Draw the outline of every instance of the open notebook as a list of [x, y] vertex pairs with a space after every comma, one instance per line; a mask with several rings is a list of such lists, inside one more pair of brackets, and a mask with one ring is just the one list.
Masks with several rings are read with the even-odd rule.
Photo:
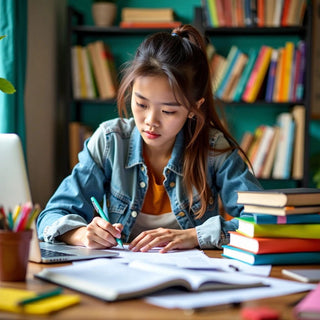
[[[25, 162], [22, 146], [19, 136], [15, 134], [0, 134], [0, 204], [5, 208], [6, 212], [14, 209], [17, 204], [23, 204], [32, 200]], [[59, 244], [52, 244], [39, 241], [36, 230], [35, 225], [33, 227], [34, 231], [31, 243], [29, 260], [40, 263], [51, 263], [65, 261], [83, 260], [97, 258], [108, 257], [113, 257], [118, 255], [118, 253], [104, 250], [94, 250], [82, 247]]]

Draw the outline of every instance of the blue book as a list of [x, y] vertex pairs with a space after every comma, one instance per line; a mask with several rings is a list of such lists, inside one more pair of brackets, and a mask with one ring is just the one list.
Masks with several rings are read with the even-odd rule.
[[228, 82], [229, 79], [232, 72], [232, 70], [241, 52], [236, 46], [232, 46], [228, 54], [227, 59], [227, 63], [225, 71], [222, 77], [222, 79], [216, 91], [216, 96], [221, 99]]
[[233, 67], [240, 53], [240, 51], [237, 46], [232, 46], [229, 51], [227, 58], [227, 61], [225, 69], [222, 75], [220, 83], [219, 82], [215, 95], [221, 99], [223, 93], [226, 86], [228, 82], [228, 78], [229, 78]]
[[[259, 224], [301, 224], [308, 223], [306, 224], [313, 223], [320, 224], [320, 214], [318, 213], [314, 213], [316, 214], [290, 214], [282, 216], [278, 215], [268, 214], [253, 214], [252, 220], [253, 218], [254, 223]], [[282, 208], [281, 208], [264, 207], [264, 208], [269, 209], [282, 210]], [[316, 207], [318, 212], [320, 212], [320, 207]], [[292, 207], [294, 211], [294, 209], [296, 208]], [[247, 212], [246, 209], [245, 212]]]
[[248, 61], [239, 80], [237, 87], [236, 87], [234, 95], [232, 100], [236, 102], [240, 101], [244, 90], [251, 73], [252, 70], [258, 55], [259, 51], [258, 49], [250, 49], [249, 53], [248, 54]]
[[273, 98], [273, 94], [275, 81], [276, 70], [279, 53], [277, 49], [273, 49], [272, 53], [271, 58], [267, 79], [267, 84], [266, 89], [265, 100], [268, 102], [272, 102]]
[[305, 264], [320, 264], [320, 251], [316, 252], [293, 252], [277, 253], [259, 254], [255, 254], [248, 251], [244, 250], [228, 245], [223, 245], [223, 251], [222, 256], [225, 257], [238, 260], [246, 263], [252, 265], [263, 265], [267, 264], [276, 265], [291, 265], [298, 264], [296, 265]]

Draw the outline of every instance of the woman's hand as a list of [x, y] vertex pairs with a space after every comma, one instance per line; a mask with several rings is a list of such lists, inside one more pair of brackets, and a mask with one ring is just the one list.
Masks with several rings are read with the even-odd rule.
[[168, 250], [177, 249], [189, 249], [197, 247], [199, 245], [195, 228], [183, 230], [157, 228], [157, 229], [145, 231], [143, 232], [134, 239], [129, 246], [129, 250], [136, 251], [146, 252], [154, 247], [164, 247], [158, 252], [163, 253], [170, 251]]
[[116, 238], [121, 238], [121, 233], [123, 229], [123, 225], [118, 223], [113, 225], [103, 219], [99, 217], [95, 217], [90, 224], [85, 227], [81, 227], [70, 231], [65, 233], [58, 239], [68, 244], [85, 246], [92, 249], [96, 249], [109, 248], [117, 245]]

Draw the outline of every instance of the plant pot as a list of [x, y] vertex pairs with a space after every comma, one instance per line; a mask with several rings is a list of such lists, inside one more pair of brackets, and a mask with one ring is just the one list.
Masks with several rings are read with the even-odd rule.
[[116, 4], [107, 2], [101, 2], [99, 3], [94, 3], [92, 6], [92, 13], [94, 22], [96, 26], [100, 26], [104, 27], [108, 26], [112, 26], [115, 20], [117, 11], [117, 7]]

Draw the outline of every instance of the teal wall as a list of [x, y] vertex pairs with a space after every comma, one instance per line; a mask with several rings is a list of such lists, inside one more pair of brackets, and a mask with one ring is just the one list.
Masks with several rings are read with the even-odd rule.
[[[262, 105], [253, 105], [247, 106], [228, 106], [226, 110], [226, 117], [230, 129], [235, 137], [239, 141], [246, 130], [254, 131], [255, 128], [262, 123], [262, 118], [265, 124], [274, 124], [276, 115], [283, 111], [287, 111], [287, 107], [282, 107], [271, 105], [260, 106]], [[192, 23], [194, 14], [194, 7], [201, 7], [201, 0], [163, 0], [159, 1], [149, 0], [117, 0], [116, 3], [118, 7], [116, 26], [120, 22], [121, 9], [124, 7], [169, 7], [173, 8], [177, 16], [177, 20], [187, 23]], [[284, 42], [288, 41], [288, 36], [277, 35], [276, 37], [254, 37], [254, 44], [251, 37], [240, 36], [234, 37], [217, 36], [212, 42], [219, 53], [225, 56], [227, 55], [231, 45], [235, 44], [245, 52], [251, 47], [258, 47], [264, 44], [274, 47], [284, 46]], [[118, 69], [126, 61], [131, 59], [136, 49], [145, 36], [139, 36], [107, 37], [104, 41], [110, 46], [115, 57], [116, 64]], [[82, 117], [91, 127], [96, 128], [99, 123], [106, 119], [109, 119], [117, 116], [116, 107], [111, 105], [107, 107], [99, 104], [88, 104], [82, 108]], [[315, 171], [320, 169], [320, 121], [313, 120], [310, 124], [310, 153], [311, 157], [310, 168], [310, 186], [315, 186], [312, 182], [312, 177]], [[73, 0], [68, 0], [69, 6], [70, 5], [84, 14], [85, 23], [89, 25], [93, 25], [93, 20], [91, 10], [92, 0], [85, 1]], [[300, 38], [292, 35], [289, 41], [297, 42]], [[96, 40], [98, 38], [91, 38], [88, 42]], [[272, 187], [281, 187], [281, 185], [272, 185]]]

